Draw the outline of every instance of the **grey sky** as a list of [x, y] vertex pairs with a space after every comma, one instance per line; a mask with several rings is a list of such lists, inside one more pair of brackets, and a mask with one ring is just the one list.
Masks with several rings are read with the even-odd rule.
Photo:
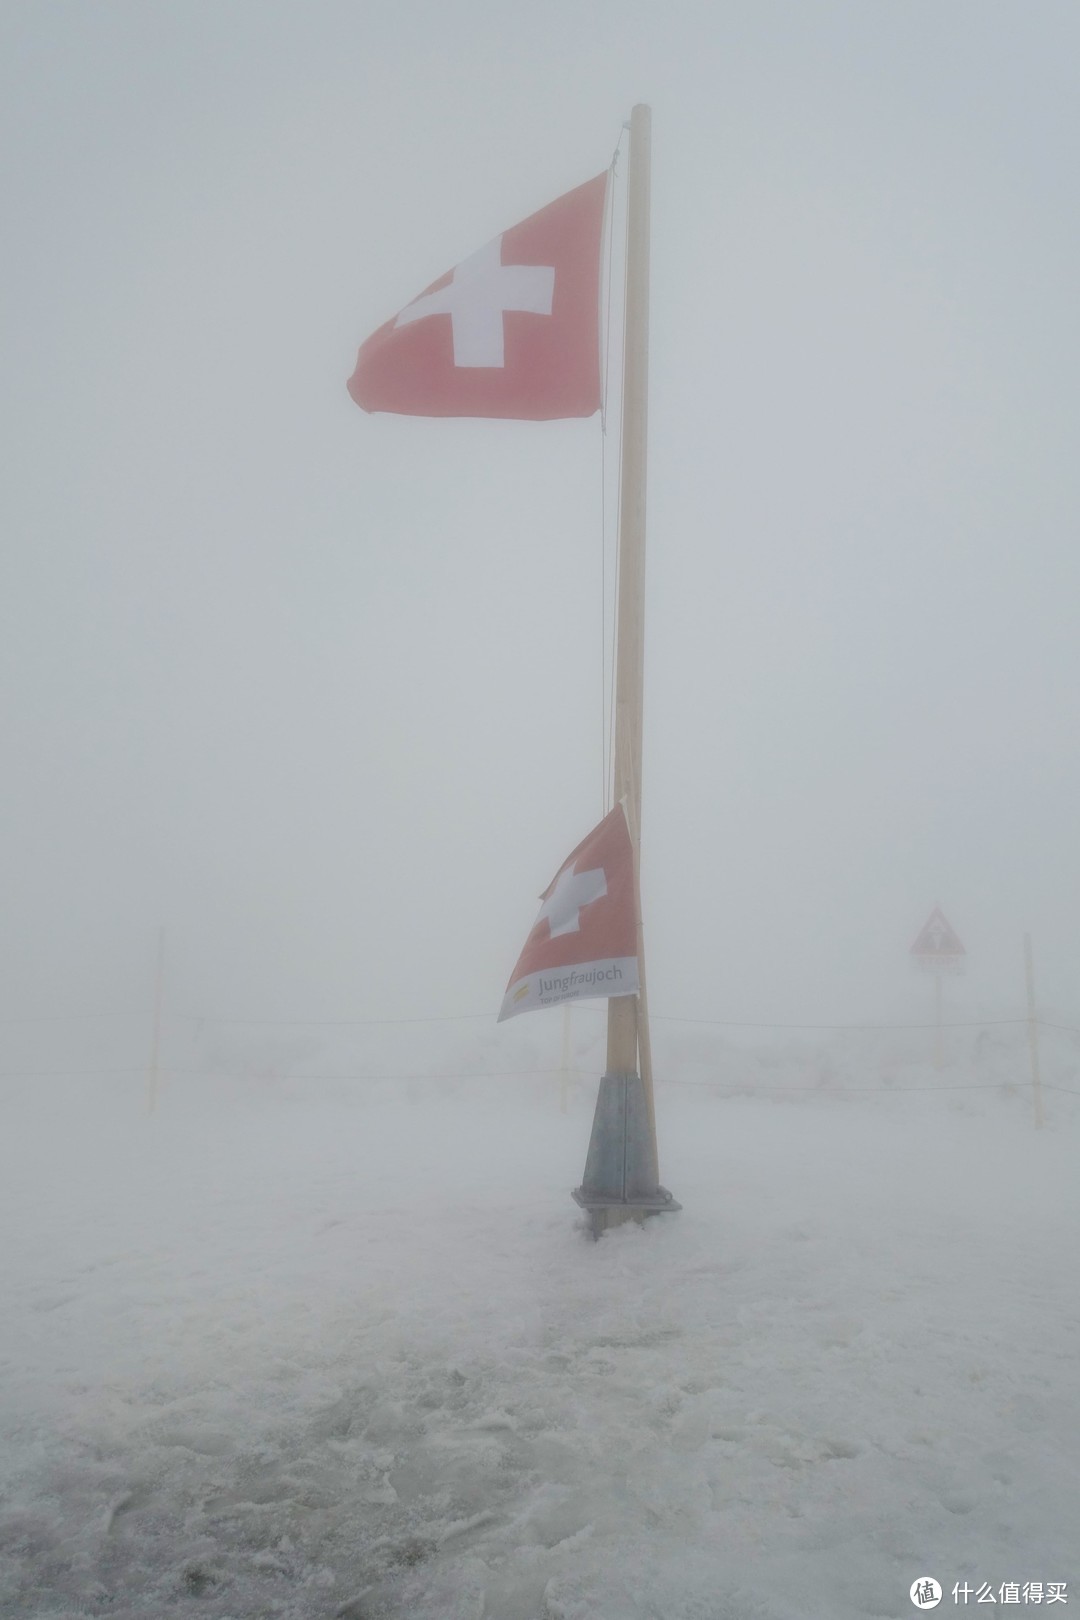
[[635, 99], [655, 110], [644, 874], [651, 997], [657, 1011], [725, 1018], [868, 1018], [911, 996], [906, 948], [937, 900], [969, 946], [972, 996], [1020, 997], [1022, 931], [1033, 930], [1046, 995], [1077, 1011], [1078, 801], [1078, 241], [1074, 193], [1080, 130], [1080, 15], [1073, 4], [854, 3], [539, 7], [206, 3], [33, 4], [2, 10], [6, 364], [2, 622], [5, 754], [0, 931], [5, 1012], [145, 1004], [157, 924], [168, 926], [177, 1003], [207, 1011], [397, 1015], [495, 1011], [545, 883], [601, 813], [600, 423], [528, 424], [364, 417], [344, 392], [359, 341], [428, 283], [497, 232], [604, 168]]

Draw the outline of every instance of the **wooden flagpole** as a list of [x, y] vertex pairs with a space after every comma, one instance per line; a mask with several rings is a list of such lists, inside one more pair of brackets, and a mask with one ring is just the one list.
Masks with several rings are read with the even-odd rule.
[[630, 132], [622, 417], [621, 499], [618, 550], [617, 655], [615, 697], [614, 798], [624, 803], [634, 850], [638, 917], [638, 947], [641, 995], [609, 999], [607, 1069], [610, 1074], [642, 1074], [656, 1163], [656, 1141], [649, 1033], [646, 1008], [640, 896], [641, 773], [643, 720], [644, 591], [646, 493], [649, 299], [651, 110], [641, 103], [632, 109]]

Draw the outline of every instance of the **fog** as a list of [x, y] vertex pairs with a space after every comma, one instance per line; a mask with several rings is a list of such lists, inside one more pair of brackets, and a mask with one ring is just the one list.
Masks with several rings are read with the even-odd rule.
[[[148, 1464], [125, 1401], [180, 1406], [242, 1454], [275, 1445], [271, 1338], [297, 1369], [287, 1421], [347, 1400], [355, 1252], [284, 1235], [342, 1221], [380, 1301], [363, 1357], [385, 1370], [400, 1352], [471, 1378], [469, 1420], [527, 1426], [523, 1348], [571, 1339], [544, 1417], [627, 1445], [630, 1406], [652, 1412], [656, 1445], [685, 1457], [695, 1424], [748, 1470], [745, 1496], [686, 1502], [670, 1459], [615, 1533], [617, 1494], [538, 1449], [508, 1462], [578, 1504], [540, 1542], [571, 1542], [575, 1574], [536, 1566], [515, 1585], [516, 1536], [458, 1557], [455, 1528], [491, 1505], [410, 1452], [426, 1382], [371, 1384], [364, 1512], [373, 1535], [446, 1545], [431, 1585], [383, 1557], [363, 1576], [327, 1543], [297, 1572], [281, 1613], [640, 1620], [698, 1618], [716, 1589], [712, 1513], [747, 1513], [721, 1616], [757, 1620], [826, 1612], [829, 1561], [812, 1563], [815, 1598], [801, 1609], [794, 1570], [807, 1548], [768, 1540], [776, 1501], [765, 1460], [899, 1455], [918, 1428], [917, 1393], [886, 1435], [874, 1337], [909, 1304], [931, 1338], [957, 1287], [999, 1350], [951, 1341], [920, 1373], [940, 1426], [972, 1379], [1004, 1388], [1041, 1356], [1038, 1419], [998, 1404], [966, 1417], [940, 1470], [814, 1496], [811, 1517], [835, 1528], [863, 1488], [887, 1522], [948, 1496], [972, 1535], [944, 1531], [928, 1508], [836, 1597], [840, 1617], [908, 1612], [907, 1585], [935, 1546], [956, 1577], [1004, 1545], [1002, 1578], [1066, 1578], [1068, 1504], [1079, 1499], [1061, 1437], [1076, 1432], [1065, 1370], [1075, 1312], [1060, 1281], [1076, 1240], [1067, 1146], [1075, 1132], [1080, 956], [1079, 17], [1074, 6], [971, 0], [540, 7], [119, 1], [7, 5], [0, 14], [5, 231], [3, 543], [0, 546], [5, 767], [0, 841], [0, 1066], [12, 1130], [6, 1148], [8, 1251], [17, 1304], [6, 1345], [13, 1543], [26, 1565], [0, 1612], [133, 1614], [165, 1603], [187, 1549], [142, 1542], [122, 1577], [79, 1534], [62, 1576], [34, 1550], [48, 1499], [56, 1527], [115, 1513]], [[495, 1026], [539, 893], [605, 808], [617, 445], [599, 419], [545, 423], [404, 418], [360, 413], [345, 392], [359, 342], [481, 243], [607, 167], [633, 104], [653, 107], [651, 342], [642, 876], [663, 1169], [686, 1213], [586, 1248], [566, 1192], [579, 1175], [601, 1066], [601, 1007], [574, 1009], [566, 1074], [557, 1012]], [[967, 948], [966, 973], [946, 987], [943, 1062], [935, 1067], [932, 991], [909, 946], [939, 903]], [[766, 1433], [761, 1453], [704, 1398], [717, 1343], [770, 1375], [744, 1393]], [[1048, 1131], [1032, 1134], [1024, 934], [1034, 943]], [[620, 1344], [628, 1411], [577, 1406], [580, 1370]], [[1013, 1485], [1056, 1504], [1039, 1530], [993, 1492], [993, 1423]], [[661, 1518], [667, 1574], [604, 1586]], [[36, 1475], [29, 1410], [60, 1414], [57, 1474]], [[271, 1613], [266, 1588], [213, 1587], [204, 1613]], [[836, 1333], [805, 1342], [777, 1302], [829, 1303]], [[109, 1446], [126, 1459], [91, 1489], [64, 1447]], [[146, 1116], [158, 942], [165, 943], [154, 1115]], [[438, 1530], [415, 1507], [425, 1477], [447, 1493]], [[785, 1413], [803, 1356], [826, 1382]], [[668, 1317], [697, 1349], [666, 1351], [648, 1323]], [[230, 1410], [209, 1411], [209, 1367], [220, 1354]], [[929, 1205], [905, 1178], [929, 1140]], [[897, 1269], [896, 1296], [869, 1299], [881, 1265]], [[761, 1586], [748, 1548], [762, 1535], [771, 1575]], [[647, 1346], [649, 1366], [636, 1386], [626, 1345]], [[346, 1505], [356, 1480], [328, 1472], [322, 1481]], [[925, 1268], [940, 1223], [956, 1246]], [[979, 1164], [993, 1164], [999, 1198], [988, 1207]]]
[[11, 1012], [129, 1010], [150, 1004], [155, 929], [169, 929], [172, 994], [194, 1013], [401, 1016], [494, 1010], [542, 885], [601, 812], [600, 424], [437, 422], [361, 415], [343, 390], [360, 339], [473, 246], [605, 166], [634, 98], [655, 109], [643, 882], [654, 1008], [674, 1015], [764, 1019], [865, 1018], [907, 990], [907, 948], [935, 900], [957, 926], [986, 994], [1022, 997], [1022, 932], [1034, 934], [1046, 995], [1075, 1004], [1077, 855], [1076, 223], [1067, 204], [1078, 128], [1073, 8], [983, 6], [489, 9], [133, 5], [8, 7], [4, 25], [7, 460], [3, 607], [8, 766], [5, 800], [3, 978]]

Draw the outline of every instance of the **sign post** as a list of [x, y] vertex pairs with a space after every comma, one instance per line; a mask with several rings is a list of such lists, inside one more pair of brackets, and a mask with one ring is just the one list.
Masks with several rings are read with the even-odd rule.
[[944, 1041], [942, 1007], [942, 978], [947, 973], [957, 974], [962, 971], [966, 960], [966, 951], [957, 934], [945, 917], [939, 906], [935, 905], [927, 921], [911, 948], [911, 956], [917, 968], [933, 975], [935, 987], [935, 1019], [934, 1066], [939, 1072], [944, 1066]]

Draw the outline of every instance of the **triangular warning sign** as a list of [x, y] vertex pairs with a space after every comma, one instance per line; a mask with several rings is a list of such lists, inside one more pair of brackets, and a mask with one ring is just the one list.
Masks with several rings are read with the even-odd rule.
[[966, 954], [964, 946], [939, 907], [935, 906], [922, 930], [911, 948], [912, 954], [918, 957], [959, 957]]

